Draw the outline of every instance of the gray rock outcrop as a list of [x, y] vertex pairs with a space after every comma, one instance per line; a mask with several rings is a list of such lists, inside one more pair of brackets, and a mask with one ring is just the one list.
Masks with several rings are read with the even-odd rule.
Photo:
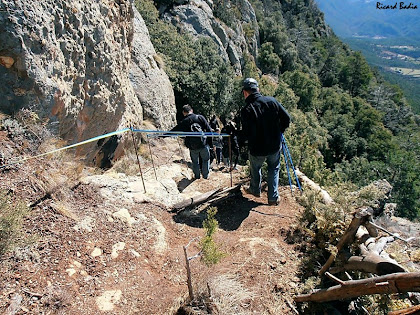
[[[244, 61], [243, 57], [244, 53], [248, 52], [255, 57], [257, 56], [258, 39], [256, 34], [258, 34], [258, 28], [255, 13], [250, 3], [246, 0], [241, 0], [241, 20], [232, 21], [231, 28], [214, 16], [211, 1], [196, 0], [192, 0], [178, 5], [174, 5], [171, 9], [161, 7], [159, 11], [164, 11], [163, 18], [192, 35], [193, 37], [204, 36], [211, 38], [217, 45], [220, 55], [228, 62], [232, 65], [236, 73], [240, 76]], [[242, 23], [252, 25], [256, 30], [248, 45], [244, 34]]]
[[139, 12], [134, 7], [134, 31], [132, 55], [130, 70], [130, 78], [137, 96], [143, 107], [144, 118], [152, 120], [158, 128], [167, 130], [175, 125], [176, 121], [176, 111], [174, 93], [168, 77], [161, 67], [160, 58], [157, 54], [149, 38], [148, 30]]
[[[138, 126], [143, 122], [143, 111], [163, 127], [173, 123], [175, 106], [169, 80], [151, 59], [155, 54], [143, 26], [139, 27], [140, 16], [133, 24], [134, 13], [131, 0], [109, 1], [53, 0], [38, 1], [22, 0], [2, 0], [0, 7], [0, 77], [2, 81], [0, 88], [0, 112], [13, 113], [22, 108], [29, 108], [35, 111], [41, 118], [51, 123], [57, 133], [70, 143], [74, 143], [133, 125]], [[86, 156], [87, 162], [105, 167], [123, 151], [120, 137], [114, 136], [78, 147], [78, 153]], [[146, 108], [142, 108], [138, 97], [144, 102]], [[158, 88], [163, 93], [158, 97]], [[140, 28], [141, 34], [135, 34]], [[156, 88], [148, 90], [152, 85]]]

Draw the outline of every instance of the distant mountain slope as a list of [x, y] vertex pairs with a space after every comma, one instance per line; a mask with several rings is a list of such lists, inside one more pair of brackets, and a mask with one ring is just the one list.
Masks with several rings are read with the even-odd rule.
[[[363, 36], [372, 37], [378, 36], [381, 37], [414, 37], [420, 39], [420, 4], [417, 0], [411, 3], [411, 7], [417, 6], [417, 9], [400, 9], [400, 4], [404, 3], [407, 7], [411, 2], [395, 2], [385, 1], [381, 2], [361, 0], [344, 0], [340, 1], [322, 0], [316, 0], [319, 7], [325, 14], [325, 19], [337, 35], [341, 37]], [[383, 7], [389, 5], [397, 5], [395, 9], [377, 9], [378, 2]]]

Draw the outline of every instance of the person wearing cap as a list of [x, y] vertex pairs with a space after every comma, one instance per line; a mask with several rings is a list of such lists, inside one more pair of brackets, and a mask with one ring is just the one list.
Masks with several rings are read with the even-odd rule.
[[242, 91], [246, 104], [241, 110], [242, 137], [248, 141], [248, 145], [250, 166], [250, 186], [245, 191], [258, 197], [261, 195], [261, 169], [264, 161], [267, 161], [268, 171], [267, 183], [268, 185], [268, 191], [267, 195], [269, 205], [278, 205], [279, 201], [278, 185], [280, 162], [281, 136], [289, 125], [290, 121], [290, 116], [283, 106], [274, 97], [264, 96], [259, 92], [258, 83], [254, 78], [246, 78], [243, 82], [243, 87]]

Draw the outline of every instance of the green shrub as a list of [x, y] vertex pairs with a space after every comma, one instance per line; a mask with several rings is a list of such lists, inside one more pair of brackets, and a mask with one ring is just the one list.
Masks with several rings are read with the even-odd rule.
[[212, 207], [207, 210], [207, 217], [205, 221], [204, 219], [203, 226], [206, 230], [206, 234], [200, 242], [202, 249], [202, 254], [201, 258], [206, 265], [209, 266], [217, 264], [226, 254], [219, 250], [218, 245], [214, 242], [213, 237], [214, 233], [218, 230], [218, 221], [214, 218], [217, 212], [217, 208]]

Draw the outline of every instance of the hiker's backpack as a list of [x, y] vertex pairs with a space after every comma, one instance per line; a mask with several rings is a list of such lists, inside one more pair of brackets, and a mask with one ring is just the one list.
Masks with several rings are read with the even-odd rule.
[[[195, 150], [205, 147], [206, 143], [206, 136], [202, 135], [204, 136], [198, 137], [199, 136], [190, 137], [186, 137], [185, 141], [185, 145], [190, 149]], [[197, 116], [193, 117], [195, 118], [191, 118], [191, 127], [190, 125], [191, 132], [197, 132], [202, 133], [204, 134], [203, 130], [200, 124], [199, 124]]]

